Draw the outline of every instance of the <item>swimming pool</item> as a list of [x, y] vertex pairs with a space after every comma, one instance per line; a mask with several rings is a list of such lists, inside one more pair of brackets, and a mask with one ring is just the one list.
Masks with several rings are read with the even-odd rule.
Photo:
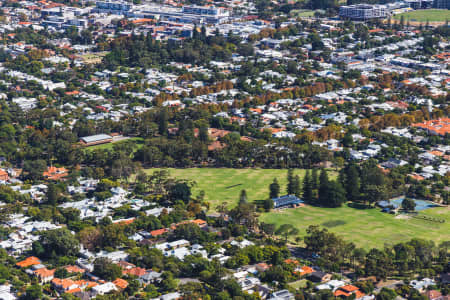
[[[422, 200], [412, 199], [416, 204], [415, 211], [419, 211], [434, 207], [435, 207], [439, 206], [429, 201]], [[404, 197], [399, 197], [401, 198], [396, 198], [389, 201], [401, 207], [401, 204], [404, 199]]]

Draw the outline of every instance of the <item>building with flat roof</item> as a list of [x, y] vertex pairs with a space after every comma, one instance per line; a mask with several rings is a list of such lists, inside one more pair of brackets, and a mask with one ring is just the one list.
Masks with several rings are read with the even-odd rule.
[[433, 7], [440, 9], [450, 9], [450, 0], [434, 0], [433, 5]]
[[199, 24], [220, 24], [226, 22], [229, 18], [230, 12], [222, 7], [206, 6], [183, 6], [182, 8], [159, 5], [144, 5], [136, 6], [125, 14], [129, 17], [142, 18], [148, 18], [159, 19], [160, 21], [164, 21], [180, 23]]
[[99, 134], [90, 136], [82, 137], [80, 140], [80, 142], [85, 146], [90, 146], [95, 145], [108, 143], [112, 142], [112, 136], [105, 134]]
[[121, 15], [127, 14], [132, 8], [133, 6], [132, 4], [124, 1], [119, 1], [104, 0], [100, 1], [96, 1], [96, 6], [94, 10], [95, 12], [102, 13], [107, 13]]
[[358, 4], [355, 5], [341, 6], [339, 10], [339, 14], [340, 18], [346, 19], [359, 20], [363, 21], [373, 19], [381, 18], [385, 18], [389, 16], [389, 12], [385, 5]]

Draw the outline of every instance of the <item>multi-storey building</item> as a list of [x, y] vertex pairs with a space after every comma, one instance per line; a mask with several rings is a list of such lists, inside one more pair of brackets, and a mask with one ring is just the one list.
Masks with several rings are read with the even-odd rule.
[[389, 14], [388, 10], [385, 6], [381, 5], [355, 4], [357, 5], [341, 6], [339, 12], [339, 16], [344, 19], [362, 20], [362, 21], [379, 18], [386, 18]]
[[450, 9], [450, 0], [434, 0], [433, 6], [436, 8], [443, 9]]

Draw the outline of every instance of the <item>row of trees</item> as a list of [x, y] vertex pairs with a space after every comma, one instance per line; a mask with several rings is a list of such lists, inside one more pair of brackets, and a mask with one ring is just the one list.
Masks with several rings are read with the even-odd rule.
[[437, 247], [432, 241], [427, 241], [419, 239], [413, 239], [408, 242], [389, 245], [385, 245], [383, 249], [374, 248], [368, 251], [357, 247], [352, 243], [347, 242], [335, 234], [330, 232], [326, 229], [322, 229], [317, 226], [310, 226], [307, 230], [307, 234], [304, 239], [307, 249], [319, 255], [318, 264], [327, 267], [334, 271], [339, 271], [345, 268], [349, 268], [355, 271], [358, 276], [375, 276], [379, 279], [385, 279], [391, 276], [409, 276], [415, 274], [419, 274], [424, 277], [434, 276], [448, 270], [447, 258], [448, 242], [444, 242]]
[[[391, 179], [383, 173], [377, 165], [375, 161], [369, 161], [364, 163], [360, 166], [354, 163], [349, 164], [339, 172], [339, 177], [335, 180], [330, 180], [326, 169], [322, 169], [319, 174], [318, 169], [307, 170], [302, 182], [298, 175], [294, 175], [293, 169], [288, 169], [286, 194], [294, 196], [301, 197], [309, 204], [328, 207], [338, 207], [347, 201], [360, 202], [367, 204], [373, 204], [380, 200], [384, 200], [394, 193]], [[269, 197], [272, 199], [280, 196], [280, 185], [275, 177], [269, 188]]]

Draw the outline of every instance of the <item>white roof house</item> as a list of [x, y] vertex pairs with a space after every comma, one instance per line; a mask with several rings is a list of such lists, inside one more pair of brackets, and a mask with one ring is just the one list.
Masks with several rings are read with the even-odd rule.
[[107, 282], [107, 283], [93, 287], [92, 290], [93, 295], [103, 295], [110, 292], [115, 291], [117, 290], [116, 285], [111, 282]]

